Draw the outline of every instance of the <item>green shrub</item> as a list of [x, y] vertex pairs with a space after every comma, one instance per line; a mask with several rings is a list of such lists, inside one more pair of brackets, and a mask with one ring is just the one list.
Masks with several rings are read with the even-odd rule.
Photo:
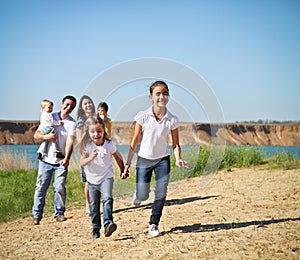
[[[0, 192], [0, 222], [4, 222], [25, 216], [31, 215], [31, 211], [33, 204], [34, 191], [36, 182], [37, 170], [16, 170], [12, 171], [0, 171], [0, 183], [1, 187]], [[66, 185], [67, 191], [67, 199], [66, 204], [74, 206], [75, 204], [84, 205], [85, 201], [84, 194], [84, 184], [81, 180], [78, 170], [78, 172], [69, 172]], [[44, 210], [44, 214], [53, 214], [54, 210], [53, 207], [54, 192], [53, 185], [53, 177], [46, 196], [46, 204]]]
[[293, 169], [298, 169], [300, 166], [300, 158], [295, 158], [288, 152], [281, 152], [272, 157], [268, 159], [268, 165], [269, 168], [278, 169], [286, 169], [284, 170]]
[[0, 191], [0, 222], [7, 221], [22, 216], [23, 213], [31, 210], [32, 205], [33, 201], [34, 187], [36, 176], [37, 170], [16, 170], [14, 171], [4, 171], [0, 172], [0, 184], [1, 188]]
[[255, 148], [249, 148], [244, 146], [238, 147], [229, 146], [225, 147], [219, 146], [204, 146], [199, 148], [199, 152], [195, 166], [192, 176], [197, 176], [201, 174], [210, 174], [214, 172], [219, 169], [225, 169], [229, 171], [231, 170], [231, 167], [241, 168], [255, 165], [259, 165], [263, 163], [263, 154]]

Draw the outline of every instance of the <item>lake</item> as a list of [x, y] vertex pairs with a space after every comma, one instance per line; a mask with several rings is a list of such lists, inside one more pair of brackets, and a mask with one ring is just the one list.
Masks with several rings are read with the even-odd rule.
[[[36, 159], [37, 155], [38, 145], [0, 145], [0, 156], [2, 152], [8, 152], [14, 154], [26, 154], [30, 161], [37, 167], [38, 163], [38, 160]], [[253, 148], [257, 149], [263, 153], [266, 159], [267, 158], [273, 156], [276, 154], [283, 152], [288, 152], [294, 157], [300, 157], [300, 146], [245, 146], [248, 148]], [[118, 151], [121, 153], [124, 159], [127, 158], [127, 154], [129, 149], [129, 146], [125, 145], [120, 145], [122, 146], [117, 146]], [[193, 150], [197, 151], [199, 147], [195, 146], [182, 146], [182, 151], [187, 150]]]

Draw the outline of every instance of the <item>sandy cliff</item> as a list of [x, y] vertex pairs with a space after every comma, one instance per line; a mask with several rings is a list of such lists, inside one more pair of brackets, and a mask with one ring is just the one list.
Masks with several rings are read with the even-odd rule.
[[20, 122], [12, 121], [0, 121], [0, 145], [7, 144], [35, 144], [34, 139], [33, 137], [34, 133], [38, 127], [39, 123], [40, 122], [32, 121], [18, 121]]
[[195, 124], [194, 131], [201, 142], [208, 144], [212, 142], [217, 143], [221, 140], [226, 140], [226, 143], [232, 145], [248, 145], [261, 146], [259, 145], [268, 146], [300, 146], [300, 124], [289, 124], [285, 125], [277, 124], [264, 125], [256, 124], [229, 124], [223, 125], [211, 124]]
[[[232, 145], [260, 145], [283, 146], [300, 146], [300, 124], [273, 125], [247, 124], [218, 124], [198, 123], [194, 124], [188, 123], [182, 123], [180, 127], [180, 141], [182, 145], [192, 145], [218, 143], [224, 143]], [[0, 144], [34, 144], [33, 136], [38, 126], [38, 121], [0, 121]], [[127, 122], [113, 122], [113, 126], [112, 133], [113, 139], [117, 145], [128, 145], [133, 134], [134, 124]]]

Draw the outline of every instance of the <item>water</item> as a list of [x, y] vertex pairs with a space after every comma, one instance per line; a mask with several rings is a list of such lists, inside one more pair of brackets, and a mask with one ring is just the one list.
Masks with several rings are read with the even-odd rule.
[[[33, 165], [37, 167], [38, 165], [38, 160], [36, 159], [37, 155], [38, 145], [0, 145], [0, 156], [2, 152], [8, 152], [14, 154], [26, 154], [28, 158], [32, 163]], [[300, 157], [300, 146], [247, 146], [247, 148], [255, 148], [262, 152], [266, 159], [267, 158], [273, 156], [276, 154], [283, 152], [288, 152], [294, 157]], [[129, 150], [129, 146], [123, 145], [119, 146], [117, 146], [118, 151], [122, 154], [124, 161], [127, 157], [127, 154]], [[182, 151], [187, 150], [195, 149], [197, 152], [197, 146], [182, 146]]]
[[[14, 154], [18, 155], [26, 154], [32, 165], [38, 167], [37, 152], [39, 145], [0, 145], [0, 157], [2, 152]], [[123, 158], [125, 159], [127, 158], [127, 154], [129, 150], [129, 146], [121, 145], [123, 146], [117, 146], [118, 151], [122, 154]], [[78, 152], [74, 150], [73, 153], [73, 155]]]

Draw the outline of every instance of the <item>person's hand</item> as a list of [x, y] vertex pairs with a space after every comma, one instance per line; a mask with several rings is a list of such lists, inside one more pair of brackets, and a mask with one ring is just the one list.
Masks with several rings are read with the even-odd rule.
[[61, 166], [68, 167], [69, 165], [69, 161], [68, 160], [64, 158], [65, 159], [63, 159], [59, 162]]
[[176, 161], [176, 167], [177, 165], [180, 169], [182, 167], [189, 168], [189, 164], [185, 161], [181, 159], [180, 159]]
[[125, 178], [129, 177], [129, 171], [130, 165], [127, 164], [126, 163], [123, 171], [120, 175], [120, 177], [123, 179], [127, 179]]
[[98, 155], [98, 149], [94, 149], [92, 152], [91, 157], [94, 158]]
[[44, 134], [45, 140], [46, 140], [54, 142], [56, 142], [56, 137], [54, 129], [52, 129], [51, 132], [45, 135]]
[[125, 178], [129, 177], [129, 172], [122, 172], [120, 175], [121, 179], [127, 179]]

